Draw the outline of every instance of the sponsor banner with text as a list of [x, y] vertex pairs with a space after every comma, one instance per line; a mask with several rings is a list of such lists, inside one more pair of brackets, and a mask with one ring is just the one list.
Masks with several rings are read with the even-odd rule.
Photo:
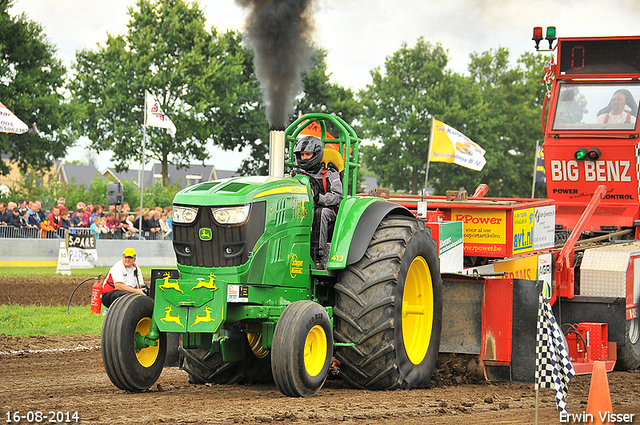
[[547, 254], [533, 255], [506, 260], [499, 260], [488, 265], [465, 269], [464, 274], [474, 274], [474, 272], [479, 274], [504, 273], [506, 277], [517, 279], [536, 280], [543, 280], [543, 293], [546, 298], [550, 298], [553, 292], [553, 273], [552, 254], [548, 253]]
[[506, 233], [506, 212], [503, 210], [483, 210], [451, 209], [451, 221], [463, 221], [464, 231], [464, 247], [465, 255], [498, 257], [496, 256], [506, 256], [508, 251]]

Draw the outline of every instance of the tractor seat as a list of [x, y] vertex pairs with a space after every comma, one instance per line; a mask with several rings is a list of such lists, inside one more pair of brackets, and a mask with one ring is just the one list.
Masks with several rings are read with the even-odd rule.
[[322, 160], [322, 163], [324, 163], [326, 168], [328, 168], [331, 166], [339, 172], [342, 178], [344, 167], [344, 163], [343, 159], [338, 150], [330, 148], [325, 146], [324, 153]]

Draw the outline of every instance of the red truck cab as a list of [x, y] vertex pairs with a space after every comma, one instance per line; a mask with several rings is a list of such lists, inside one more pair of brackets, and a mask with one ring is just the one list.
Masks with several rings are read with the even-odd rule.
[[557, 228], [572, 230], [599, 185], [606, 185], [606, 193], [584, 230], [609, 232], [632, 227], [639, 218], [638, 103], [640, 99], [640, 36], [625, 37], [559, 38], [557, 44], [557, 62], [550, 63], [546, 79], [550, 83], [548, 116], [544, 128], [544, 152], [548, 197], [555, 200]]

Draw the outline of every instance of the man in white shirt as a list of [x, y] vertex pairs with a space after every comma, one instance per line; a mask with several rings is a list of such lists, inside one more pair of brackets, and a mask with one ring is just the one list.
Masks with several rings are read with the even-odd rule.
[[144, 288], [144, 282], [142, 274], [139, 268], [135, 263], [136, 259], [136, 251], [132, 248], [126, 248], [123, 252], [121, 260], [114, 264], [110, 270], [103, 287], [102, 303], [105, 307], [109, 308], [112, 303], [119, 297], [131, 293], [136, 293], [145, 295]]
[[[634, 113], [636, 105], [632, 95], [627, 89], [619, 89], [614, 93], [608, 106], [599, 111], [596, 121], [597, 123], [612, 124], [634, 124], [636, 120]], [[626, 107], [630, 110], [625, 110]]]

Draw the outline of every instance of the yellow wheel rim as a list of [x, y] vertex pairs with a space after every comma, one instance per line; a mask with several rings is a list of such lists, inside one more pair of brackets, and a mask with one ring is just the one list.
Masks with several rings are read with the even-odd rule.
[[412, 262], [409, 268], [405, 282], [402, 309], [402, 333], [405, 349], [409, 360], [416, 365], [420, 364], [424, 359], [428, 350], [431, 337], [434, 304], [433, 299], [433, 285], [429, 267], [423, 257], [416, 257]]
[[304, 360], [305, 368], [308, 374], [313, 377], [317, 376], [322, 370], [325, 364], [327, 357], [327, 340], [325, 331], [321, 326], [315, 325], [309, 332], [306, 338], [304, 348]]
[[[262, 345], [263, 343], [263, 333], [247, 333], [247, 339], [249, 343], [251, 349], [254, 355], [259, 358], [264, 358], [269, 354], [270, 350], [265, 350]], [[247, 327], [251, 329], [255, 329], [260, 326], [254, 326], [248, 325]]]
[[[159, 350], [159, 346], [160, 342], [158, 339], [158, 346], [149, 346], [144, 348], [137, 352], [136, 351], [136, 356], [140, 364], [145, 367], [151, 367], [155, 362], [158, 356]], [[141, 319], [138, 323], [136, 327], [136, 332], [143, 336], [144, 336], [149, 332], [151, 321], [151, 319], [147, 317]]]

